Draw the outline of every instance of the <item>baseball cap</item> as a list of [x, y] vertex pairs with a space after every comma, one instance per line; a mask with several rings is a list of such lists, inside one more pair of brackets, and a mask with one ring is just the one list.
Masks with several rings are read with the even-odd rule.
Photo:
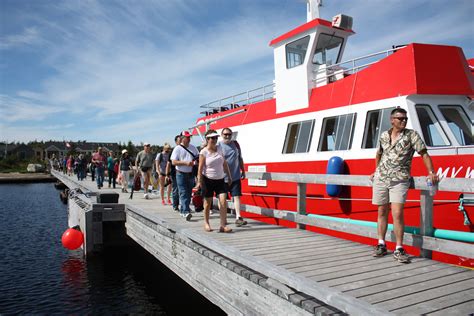
[[187, 137], [191, 137], [192, 136], [191, 133], [188, 133], [190, 132], [186, 130], [182, 132], [181, 135], [182, 136]]

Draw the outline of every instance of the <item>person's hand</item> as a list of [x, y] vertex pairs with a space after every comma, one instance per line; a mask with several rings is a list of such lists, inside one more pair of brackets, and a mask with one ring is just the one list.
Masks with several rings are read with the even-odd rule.
[[202, 185], [198, 182], [195, 186], [194, 188], [195, 190], [199, 190], [201, 186]]
[[245, 179], [246, 175], [244, 170], [243, 172], [242, 170], [241, 177], [242, 180]]
[[370, 175], [369, 176], [370, 181], [374, 182], [373, 181], [374, 177], [374, 173], [373, 173]]
[[188, 163], [187, 161], [187, 166], [191, 166], [191, 168], [194, 164], [194, 161], [189, 161]]
[[428, 177], [431, 181], [433, 185], [436, 185], [439, 181], [439, 179], [438, 175], [430, 172], [428, 176]]
[[229, 177], [228, 176], [227, 182], [230, 187], [232, 183], [232, 179]]

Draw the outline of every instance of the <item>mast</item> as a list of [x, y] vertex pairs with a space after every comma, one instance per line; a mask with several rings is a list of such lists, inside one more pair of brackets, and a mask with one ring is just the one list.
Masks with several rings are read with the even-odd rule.
[[320, 17], [319, 7], [322, 6], [322, 0], [307, 0], [307, 22], [308, 22]]

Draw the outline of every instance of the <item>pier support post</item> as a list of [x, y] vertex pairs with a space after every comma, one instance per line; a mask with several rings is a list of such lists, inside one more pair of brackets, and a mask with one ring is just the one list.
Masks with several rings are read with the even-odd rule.
[[[433, 223], [433, 197], [429, 195], [429, 191], [425, 190], [422, 190], [420, 196], [420, 234], [423, 236], [433, 236], [434, 232]], [[431, 259], [432, 255], [432, 250], [427, 250], [423, 248], [423, 244], [421, 244], [420, 253], [421, 257]]]
[[[298, 215], [306, 216], [306, 194], [307, 184], [305, 183], [297, 183], [297, 211]], [[298, 229], [305, 229], [306, 225], [298, 223], [297, 225]]]

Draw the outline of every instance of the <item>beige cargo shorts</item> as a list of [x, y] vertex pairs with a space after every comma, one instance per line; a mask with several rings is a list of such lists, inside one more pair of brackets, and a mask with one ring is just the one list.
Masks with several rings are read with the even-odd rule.
[[391, 181], [388, 183], [383, 182], [378, 179], [374, 178], [373, 183], [373, 189], [372, 204], [377, 205], [384, 205], [390, 203], [397, 203], [404, 204], [406, 200], [408, 190], [410, 185], [409, 180]]

